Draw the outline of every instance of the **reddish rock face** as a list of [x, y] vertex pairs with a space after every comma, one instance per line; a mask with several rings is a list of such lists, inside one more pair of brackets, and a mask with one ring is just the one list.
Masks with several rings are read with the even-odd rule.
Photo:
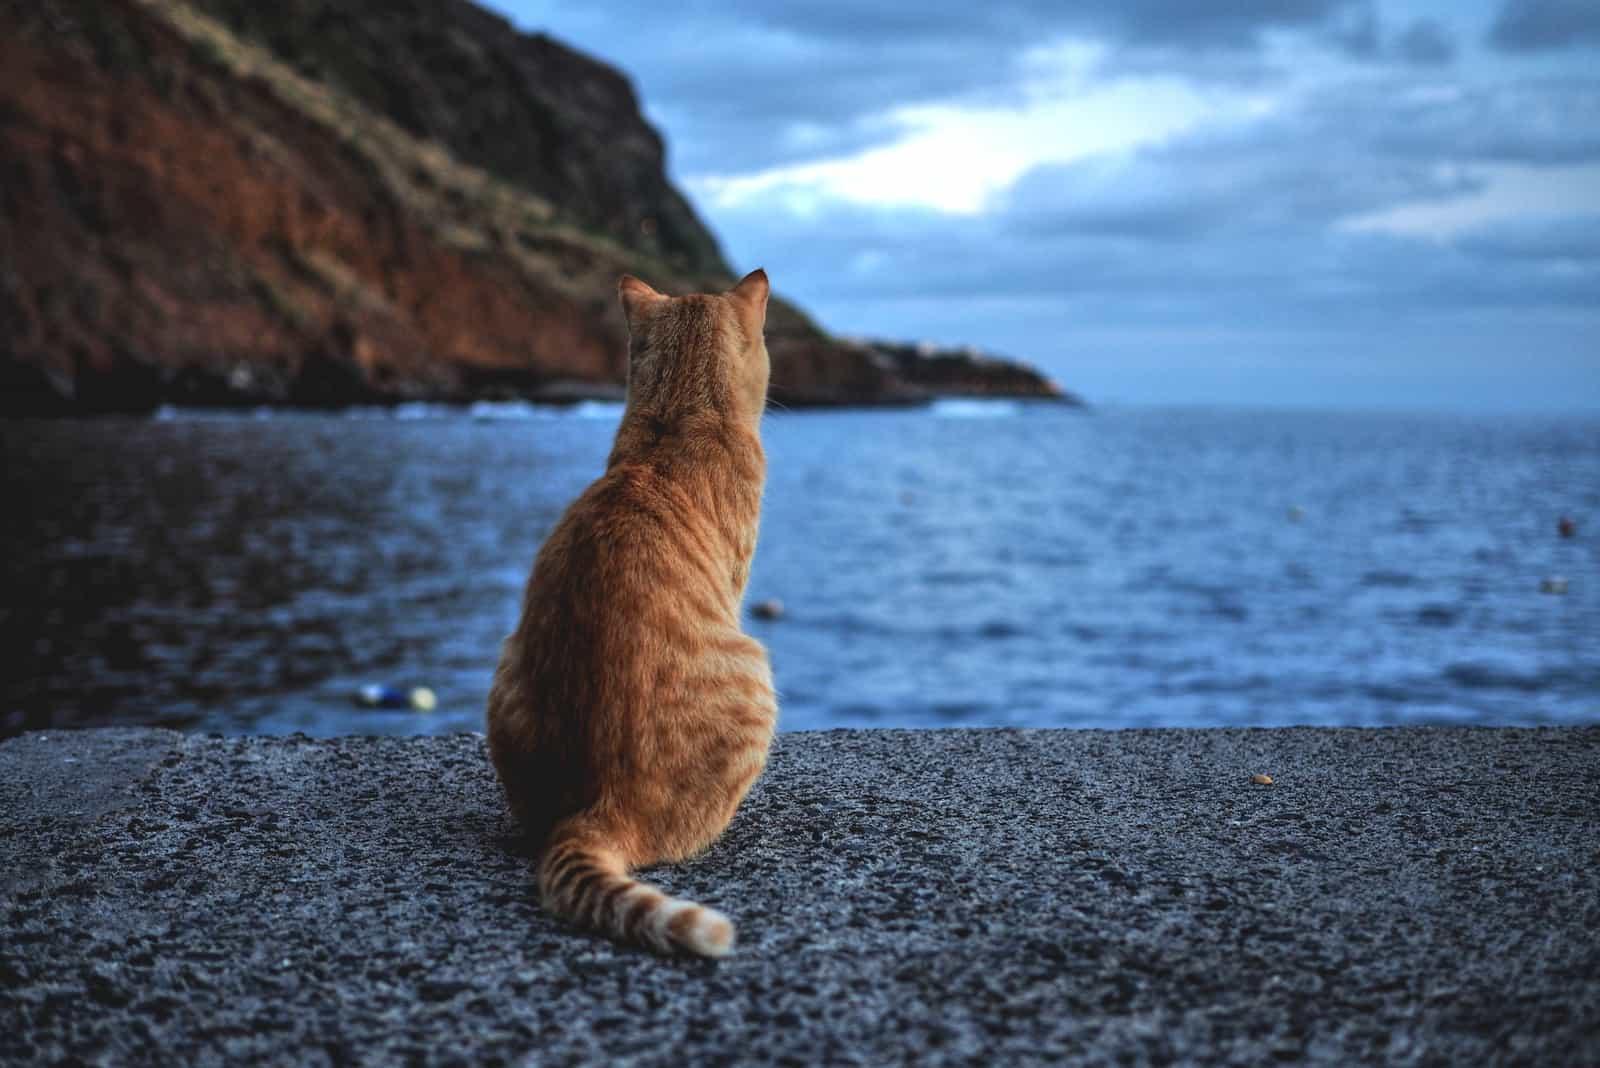
[[665, 175], [663, 140], [643, 118], [631, 85], [622, 73], [540, 34], [520, 34], [505, 18], [460, 0], [187, 0], [188, 6], [217, 19], [236, 36], [265, 45], [301, 73], [336, 88], [371, 113], [384, 115], [411, 136], [440, 145], [458, 160], [554, 204], [573, 225], [663, 263], [677, 273], [729, 274], [715, 240]]
[[[202, 394], [339, 403], [369, 392], [450, 394], [479, 370], [524, 372], [528, 386], [553, 377], [612, 382], [621, 375], [621, 321], [598, 302], [580, 303], [517, 264], [501, 250], [451, 248], [371, 173], [370, 162], [278, 99], [269, 89], [206, 64], [174, 30], [135, 6], [112, 2], [77, 13], [76, 34], [57, 35], [37, 16], [9, 38], [0, 78], [6, 121], [0, 128], [0, 153], [8, 162], [0, 207], [5, 229], [7, 340], [14, 360], [43, 370], [52, 381], [96, 390], [84, 378], [177, 381]], [[125, 65], [102, 59], [122, 46], [133, 51]], [[126, 395], [130, 407], [148, 398]]]
[[[671, 292], [719, 287], [731, 281], [711, 238], [662, 174], [660, 145], [619, 74], [543, 38], [522, 38], [501, 21], [456, 0], [417, 0], [398, 23], [366, 0], [372, 22], [340, 21], [341, 51], [320, 50], [304, 74], [265, 43], [316, 39], [315, 18], [343, 8], [318, 0], [273, 4], [47, 0], [0, 11], [0, 411], [143, 410], [163, 402], [338, 405], [416, 397], [449, 399], [614, 389], [623, 381], [626, 339], [613, 292], [617, 275], [630, 271]], [[833, 342], [794, 309], [775, 301], [769, 323], [774, 395], [791, 403], [874, 403], [917, 395], [901, 366], [866, 347]], [[510, 57], [506, 84], [434, 85], [454, 68], [407, 55], [395, 41], [427, 39], [417, 20], [434, 20], [442, 38], [454, 27]], [[378, 56], [397, 66], [395, 120], [373, 109], [382, 92], [350, 92]], [[501, 94], [504, 107], [546, 117], [488, 138], [479, 110]], [[616, 144], [617, 174], [608, 170], [606, 144]]]

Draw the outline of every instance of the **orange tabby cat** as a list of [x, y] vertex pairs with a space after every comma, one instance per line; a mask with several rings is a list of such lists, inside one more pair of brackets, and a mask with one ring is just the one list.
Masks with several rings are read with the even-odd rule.
[[630, 332], [627, 404], [604, 474], [571, 505], [538, 553], [525, 595], [521, 621], [505, 644], [488, 704], [488, 747], [511, 806], [529, 833], [545, 843], [537, 875], [544, 907], [574, 923], [659, 950], [721, 956], [731, 950], [735, 933], [726, 916], [629, 878], [630, 869], [694, 856], [717, 838], [764, 767], [778, 713], [766, 651], [741, 631], [740, 608], [756, 543], [765, 464], [759, 433], [770, 365], [762, 334], [769, 290], [766, 274], [758, 269], [726, 294], [669, 298], [628, 275], [618, 285]]

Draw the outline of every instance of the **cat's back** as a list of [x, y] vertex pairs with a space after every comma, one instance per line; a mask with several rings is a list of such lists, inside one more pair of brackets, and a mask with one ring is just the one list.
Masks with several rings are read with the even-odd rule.
[[696, 542], [703, 524], [690, 494], [644, 465], [618, 465], [597, 479], [571, 504], [540, 550], [532, 578], [533, 586], [548, 593], [561, 586], [576, 592], [588, 590], [616, 593], [638, 585], [644, 593], [650, 579], [659, 577], [659, 571], [688, 552], [707, 553], [708, 545]]
[[672, 648], [685, 653], [710, 629], [737, 624], [737, 591], [732, 590], [714, 519], [705, 515], [692, 493], [647, 465], [618, 465], [591, 484], [569, 508], [539, 551], [528, 587], [523, 625], [514, 639], [526, 647], [525, 669], [537, 674], [573, 674], [580, 663], [606, 672], [589, 678], [622, 681], [617, 670], [630, 661]]
[[[597, 779], [592, 740], [584, 740], [607, 710], [631, 700], [632, 663], [649, 643], [640, 641], [640, 633], [658, 613], [651, 608], [665, 587], [660, 572], [663, 506], [661, 491], [639, 472], [614, 467], [594, 482], [569, 505], [540, 548], [526, 588], [522, 619], [508, 638], [490, 695], [488, 720], [490, 747], [498, 766], [515, 762], [521, 770], [511, 777], [521, 785], [511, 798], [564, 781], [578, 767], [589, 767], [580, 778]], [[518, 808], [523, 818], [552, 806], [542, 803]]]

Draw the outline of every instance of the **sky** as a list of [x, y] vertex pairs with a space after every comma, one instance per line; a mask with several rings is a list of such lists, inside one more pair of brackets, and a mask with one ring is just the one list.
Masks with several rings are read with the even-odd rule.
[[625, 70], [668, 145], [668, 170], [712, 228], [737, 272], [765, 266], [776, 287], [837, 334], [977, 347], [1029, 361], [1093, 403], [1600, 411], [1600, 0], [925, 0], [680, 2], [491, 0], [522, 29], [545, 32]]

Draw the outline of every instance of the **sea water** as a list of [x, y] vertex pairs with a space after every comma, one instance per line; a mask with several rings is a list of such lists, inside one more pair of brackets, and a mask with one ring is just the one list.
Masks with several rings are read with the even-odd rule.
[[[1600, 421], [1592, 417], [1516, 417], [1197, 410], [1076, 410], [1027, 403], [951, 401], [924, 410], [771, 413], [763, 425], [770, 475], [749, 601], [781, 600], [782, 618], [748, 623], [771, 651], [785, 728], [965, 726], [1098, 727], [1329, 724], [1600, 722]], [[489, 680], [537, 547], [568, 501], [601, 471], [621, 408], [594, 404], [574, 408], [413, 406], [330, 415], [164, 411], [159, 418], [0, 423], [4, 444], [3, 601], [0, 605], [0, 731], [97, 724], [157, 724], [212, 732], [431, 733], [480, 729]], [[356, 698], [366, 685], [432, 690], [434, 710], [366, 708]], [[1574, 537], [1558, 534], [1561, 515], [1576, 521]]]

